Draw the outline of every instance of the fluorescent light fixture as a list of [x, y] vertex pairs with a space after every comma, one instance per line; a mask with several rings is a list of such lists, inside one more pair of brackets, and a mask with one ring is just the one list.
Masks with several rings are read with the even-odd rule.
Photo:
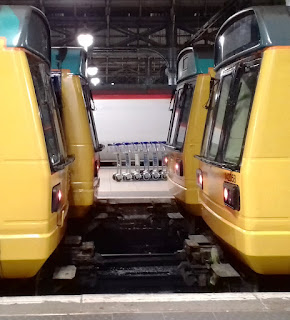
[[91, 66], [87, 68], [87, 74], [90, 76], [95, 76], [98, 72], [98, 68], [93, 66]]
[[77, 40], [80, 45], [87, 51], [89, 47], [93, 44], [94, 40], [93, 36], [90, 34], [80, 34], [79, 36], [78, 34]]
[[95, 86], [99, 84], [100, 83], [100, 79], [96, 77], [92, 78], [91, 79], [91, 83]]

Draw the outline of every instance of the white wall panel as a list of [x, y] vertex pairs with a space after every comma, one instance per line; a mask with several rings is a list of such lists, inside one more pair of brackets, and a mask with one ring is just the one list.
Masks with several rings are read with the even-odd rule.
[[[154, 98], [154, 96], [149, 96], [145, 99], [135, 98], [106, 99], [94, 100], [96, 108], [94, 115], [100, 143], [107, 145], [108, 143], [142, 141], [166, 141], [168, 129], [171, 113], [169, 110], [170, 97], [158, 98]], [[101, 160], [108, 160], [112, 159], [112, 155], [108, 154], [106, 148], [101, 154]]]

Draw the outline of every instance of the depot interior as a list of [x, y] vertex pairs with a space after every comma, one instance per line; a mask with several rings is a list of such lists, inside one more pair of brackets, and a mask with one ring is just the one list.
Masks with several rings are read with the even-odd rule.
[[[27, 294], [26, 289], [18, 286], [24, 278], [38, 279], [39, 294], [89, 292], [210, 292], [217, 283], [222, 292], [230, 288], [218, 279], [235, 279], [233, 287], [239, 290], [255, 290], [254, 278], [261, 276], [260, 283], [267, 284], [262, 290], [285, 290], [285, 277], [290, 275], [289, 228], [289, 211], [272, 224], [272, 228], [277, 225], [277, 230], [255, 226], [263, 215], [251, 217], [244, 210], [251, 208], [267, 212], [263, 222], [266, 227], [270, 212], [251, 197], [262, 184], [253, 183], [247, 190], [241, 185], [248, 179], [235, 165], [235, 148], [224, 155], [225, 159], [231, 159], [231, 166], [209, 161], [202, 154], [201, 145], [207, 134], [204, 129], [208, 112], [212, 109], [210, 103], [218, 87], [214, 51], [217, 35], [223, 24], [236, 13], [253, 6], [286, 6], [285, 1], [265, 0], [234, 1], [230, 0], [85, 0], [81, 1], [69, 0], [0, 0], [0, 5], [14, 5], [33, 6], [41, 10], [47, 19], [50, 28], [51, 46], [57, 48], [54, 57], [58, 58], [64, 53], [58, 48], [80, 48], [84, 55], [85, 70], [81, 77], [82, 89], [87, 84], [90, 107], [88, 118], [95, 149], [94, 160], [87, 156], [85, 146], [80, 152], [75, 146], [79, 143], [65, 137], [73, 151], [66, 165], [72, 183], [75, 175], [86, 174], [93, 163], [94, 178], [85, 178], [82, 186], [73, 186], [76, 198], [70, 195], [67, 211], [57, 218], [57, 225], [63, 229], [49, 244], [29, 243], [29, 250], [11, 246], [7, 241], [8, 254], [0, 252], [1, 276], [11, 283], [2, 294]], [[73, 84], [69, 83], [70, 66], [60, 67], [59, 63], [52, 71], [54, 82], [61, 81], [61, 91], [55, 92], [56, 100], [73, 108]], [[258, 254], [263, 250], [263, 243], [273, 243], [267, 237], [267, 231], [281, 234], [279, 252]], [[67, 197], [58, 177], [54, 182], [51, 202]], [[254, 67], [246, 61], [242, 68], [249, 71], [239, 88], [248, 83], [256, 85], [257, 74], [252, 74]], [[195, 124], [177, 119], [180, 112], [189, 118], [191, 103], [195, 103], [196, 111], [201, 105]], [[82, 114], [68, 126], [64, 119], [65, 135], [83, 124]], [[25, 252], [42, 250], [46, 253], [35, 258], [24, 256]], [[215, 218], [219, 214], [231, 222], [223, 227]], [[174, 146], [172, 132], [179, 121], [180, 130]], [[244, 228], [252, 232], [251, 237], [244, 239], [240, 231]], [[258, 191], [257, 196], [261, 203], [270, 195]], [[195, 145], [192, 149], [183, 145], [185, 137], [193, 133], [193, 139], [186, 138], [187, 145]], [[189, 70], [192, 57], [195, 57], [195, 71]], [[208, 209], [204, 217], [200, 210], [201, 202]], [[92, 183], [93, 195], [88, 195], [87, 183]], [[86, 192], [87, 197], [78, 207], [77, 202]], [[189, 111], [182, 112], [183, 101], [189, 106]], [[78, 157], [84, 161], [71, 169]], [[193, 170], [187, 168], [195, 162], [200, 164]], [[248, 117], [248, 113], [240, 119], [242, 126]], [[6, 235], [13, 230], [3, 225]], [[211, 208], [210, 195], [217, 203]], [[202, 101], [195, 97], [198, 87]], [[36, 227], [30, 233], [42, 234]], [[243, 160], [250, 170], [254, 170], [250, 163]], [[12, 256], [12, 249], [23, 253]], [[249, 282], [242, 277], [250, 272]], [[249, 148], [247, 144], [243, 150], [248, 156]], [[274, 289], [272, 285], [278, 283], [281, 276], [280, 285]], [[49, 280], [58, 281], [56, 288]], [[36, 269], [28, 270], [31, 262]], [[205, 78], [193, 78], [201, 73]], [[248, 128], [248, 136], [252, 129], [251, 122]], [[199, 136], [194, 136], [194, 130], [198, 130]], [[60, 256], [67, 258], [60, 263]], [[253, 240], [257, 245], [248, 244]], [[214, 213], [211, 219], [208, 212]], [[218, 153], [218, 141], [215, 147]], [[244, 194], [249, 200], [243, 200]], [[19, 258], [19, 263], [13, 264]]]

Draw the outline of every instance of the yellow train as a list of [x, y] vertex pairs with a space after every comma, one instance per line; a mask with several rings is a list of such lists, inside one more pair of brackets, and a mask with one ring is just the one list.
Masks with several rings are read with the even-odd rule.
[[288, 146], [290, 139], [290, 114], [289, 110], [290, 92], [289, 80], [290, 68], [290, 38], [289, 34], [290, 16], [287, 6], [270, 6], [268, 7], [252, 7], [236, 14], [225, 22], [218, 33], [215, 45], [215, 57], [216, 83], [213, 89], [212, 99], [207, 119], [201, 151], [197, 173], [197, 181], [200, 187], [199, 196], [202, 206], [202, 217], [215, 234], [247, 265], [256, 272], [262, 274], [290, 274], [290, 203], [289, 182], [290, 150]]
[[191, 48], [187, 48], [180, 52], [177, 61], [178, 78], [177, 79], [177, 87], [174, 99], [173, 109], [167, 141], [167, 156], [166, 160], [168, 168], [168, 180], [170, 191], [174, 196], [177, 203], [182, 210], [198, 215], [200, 214], [200, 205], [198, 202], [198, 188], [196, 184], [195, 172], [198, 167], [198, 160], [193, 157], [200, 149], [207, 111], [206, 106], [209, 98], [210, 84], [213, 74], [213, 60], [208, 53], [200, 51], [195, 51]]
[[0, 6], [0, 94], [1, 98], [0, 135], [1, 216], [0, 223], [0, 277], [5, 278], [26, 278], [34, 276], [58, 245], [65, 231], [68, 208], [68, 167], [73, 160], [67, 154], [63, 138], [61, 125], [52, 86], [50, 80], [50, 31], [48, 23], [44, 15], [37, 8], [17, 6]]
[[61, 114], [68, 148], [68, 152], [75, 155], [75, 161], [71, 168], [71, 187], [69, 195], [70, 208], [69, 217], [83, 217], [94, 202], [94, 197], [96, 197], [99, 184], [99, 180], [98, 173], [100, 165], [99, 151], [104, 147], [98, 141], [97, 133], [93, 116], [94, 104], [88, 82], [86, 79], [86, 52], [80, 48], [52, 48], [52, 77], [55, 89], [61, 105]]

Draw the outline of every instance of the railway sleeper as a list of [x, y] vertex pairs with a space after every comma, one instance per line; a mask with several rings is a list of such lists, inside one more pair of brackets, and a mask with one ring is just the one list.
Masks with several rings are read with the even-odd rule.
[[212, 287], [216, 287], [220, 286], [222, 287], [229, 286], [231, 282], [238, 287], [241, 282], [241, 275], [228, 263], [224, 259], [223, 253], [219, 246], [211, 239], [203, 235], [189, 235], [188, 239], [185, 239], [183, 250], [179, 251], [179, 257], [183, 259], [178, 268], [187, 286]]

